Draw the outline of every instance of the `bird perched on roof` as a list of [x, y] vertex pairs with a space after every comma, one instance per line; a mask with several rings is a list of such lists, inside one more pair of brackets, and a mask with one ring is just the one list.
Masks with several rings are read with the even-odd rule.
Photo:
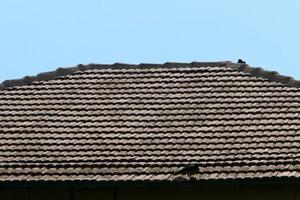
[[181, 169], [177, 172], [179, 173], [186, 174], [189, 176], [192, 176], [194, 174], [199, 173], [199, 165], [197, 164], [190, 164], [186, 166], [185, 166]]
[[238, 59], [238, 62], [236, 63], [242, 64], [246, 64], [246, 61], [242, 60], [243, 59]]

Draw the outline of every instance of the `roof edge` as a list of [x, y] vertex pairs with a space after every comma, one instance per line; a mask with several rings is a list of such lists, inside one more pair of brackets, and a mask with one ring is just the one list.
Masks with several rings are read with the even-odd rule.
[[252, 76], [261, 78], [266, 79], [270, 81], [279, 83], [287, 85], [294, 87], [300, 88], [300, 82], [299, 80], [295, 80], [293, 77], [289, 76], [282, 75], [280, 74], [276, 71], [272, 71], [264, 70], [263, 68], [259, 67], [252, 67], [247, 64], [243, 63], [231, 63], [233, 62], [226, 64], [226, 67], [232, 68], [241, 72], [247, 73], [251, 75]]
[[235, 63], [228, 61], [222, 61], [218, 62], [197, 62], [185, 63], [171, 62], [167, 62], [163, 64], [143, 63], [137, 65], [133, 64], [116, 63], [112, 64], [96, 64], [92, 63], [86, 65], [80, 64], [74, 67], [62, 67], [58, 68], [54, 71], [40, 73], [35, 76], [26, 76], [20, 79], [7, 80], [3, 81], [0, 85], [0, 91], [7, 89], [11, 87], [29, 85], [35, 82], [40, 81], [46, 81], [53, 80], [60, 77], [70, 75], [77, 72], [82, 71], [97, 69], [122, 69], [145, 68], [157, 68], [161, 67], [168, 68], [172, 68], [185, 67], [189, 65], [193, 67], [216, 66], [222, 66], [231, 68], [238, 71], [250, 74], [251, 76], [263, 78], [271, 81], [287, 85], [294, 87], [300, 88], [300, 81], [293, 78], [293, 77], [282, 75], [275, 71], [271, 71], [265, 70], [260, 67], [252, 67], [247, 64], [243, 63]]
[[97, 64], [93, 63], [84, 65], [80, 64], [74, 67], [60, 67], [53, 71], [46, 72], [40, 73], [34, 76], [26, 76], [20, 79], [4, 80], [0, 85], [0, 91], [11, 87], [20, 86], [30, 85], [34, 82], [41, 81], [46, 81], [53, 80], [60, 77], [70, 75], [77, 72], [82, 71], [97, 69], [122, 69], [145, 68], [150, 68], [148, 67], [155, 68], [162, 67], [169, 68], [182, 67], [187, 65], [191, 65], [196, 67], [207, 66], [224, 66], [231, 61], [222, 61], [220, 62], [195, 62], [189, 63], [167, 62], [163, 64], [146, 63], [142, 63], [137, 65], [133, 64], [118, 63], [110, 64]]
[[123, 188], [136, 187], [140, 188], [157, 187], [190, 187], [209, 186], [240, 185], [238, 186], [249, 185], [273, 185], [300, 184], [300, 177], [285, 176], [287, 177], [278, 177], [270, 177], [252, 178], [248, 177], [235, 179], [236, 178], [222, 179], [207, 179], [193, 180], [171, 181], [166, 180], [158, 181], [131, 181], [133, 180], [125, 181], [107, 181], [85, 180], [76, 180], [72, 181], [68, 180], [62, 181], [0, 181], [0, 187], [5, 188], [37, 187], [40, 188], [46, 187], [49, 188], [74, 188], [81, 187], [92, 188], [96, 187], [107, 188]]

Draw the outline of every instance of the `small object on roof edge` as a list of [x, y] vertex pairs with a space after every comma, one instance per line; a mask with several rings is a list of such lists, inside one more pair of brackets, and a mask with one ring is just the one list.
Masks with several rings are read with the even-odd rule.
[[199, 173], [199, 165], [195, 163], [194, 164], [190, 164], [185, 166], [180, 170], [179, 169], [178, 173], [187, 174], [189, 175], [187, 176], [190, 176], [194, 174]]
[[238, 62], [236, 63], [242, 64], [246, 64], [246, 61], [242, 60], [243, 59], [238, 59]]

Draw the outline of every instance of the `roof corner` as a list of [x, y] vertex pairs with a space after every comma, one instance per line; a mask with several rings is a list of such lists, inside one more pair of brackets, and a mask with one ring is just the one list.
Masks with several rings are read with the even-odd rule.
[[300, 82], [299, 80], [295, 80], [293, 77], [289, 76], [282, 75], [280, 74], [276, 71], [272, 71], [264, 70], [263, 68], [259, 67], [252, 67], [247, 64], [243, 63], [238, 63], [228, 62], [226, 65], [226, 67], [228, 67], [238, 71], [250, 74], [252, 76], [262, 78], [270, 81], [279, 83], [293, 87], [295, 87], [300, 88]]

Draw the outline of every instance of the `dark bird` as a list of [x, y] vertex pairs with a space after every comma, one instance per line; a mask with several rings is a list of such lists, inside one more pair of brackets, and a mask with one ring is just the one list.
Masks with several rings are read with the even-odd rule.
[[194, 174], [199, 173], [199, 165], [197, 164], [190, 164], [186, 166], [185, 166], [181, 169], [177, 172], [179, 173], [186, 174], [189, 176], [192, 176]]
[[241, 64], [246, 64], [246, 62], [244, 60], [240, 59], [238, 59], [238, 63]]

